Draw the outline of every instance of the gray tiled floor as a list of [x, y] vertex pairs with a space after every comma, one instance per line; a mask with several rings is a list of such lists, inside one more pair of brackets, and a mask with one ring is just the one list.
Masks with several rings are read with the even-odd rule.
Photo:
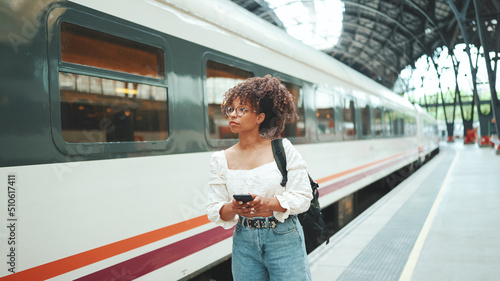
[[[479, 148], [475, 145], [465, 146], [458, 144], [444, 144], [439, 155], [343, 229], [332, 238], [330, 244], [322, 247], [310, 254], [311, 269], [314, 281], [329, 280], [399, 280], [402, 272], [405, 280], [500, 280], [500, 219], [500, 158], [490, 149]], [[407, 262], [410, 252], [417, 262]], [[428, 232], [420, 230], [427, 228], [423, 225], [429, 225]], [[415, 240], [420, 247], [414, 247]]]

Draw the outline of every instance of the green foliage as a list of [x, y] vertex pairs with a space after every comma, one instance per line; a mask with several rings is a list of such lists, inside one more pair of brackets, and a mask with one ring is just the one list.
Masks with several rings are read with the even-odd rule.
[[[481, 104], [480, 106], [480, 110], [482, 114], [487, 115], [491, 113], [491, 103], [487, 103], [489, 104]], [[490, 100], [491, 102], [491, 99]]]
[[[435, 117], [439, 120], [445, 120], [445, 118], [442, 104], [444, 99], [444, 103], [454, 103], [455, 90], [449, 89], [442, 94], [438, 92], [438, 93], [429, 94], [424, 97], [419, 98], [418, 100], [412, 97], [407, 97], [411, 100], [419, 104], [430, 113], [429, 114]], [[481, 114], [487, 115], [491, 113], [491, 94], [488, 92], [484, 92], [479, 94], [480, 101], [488, 101], [489, 103], [480, 105]], [[477, 105], [474, 105], [473, 109], [471, 105], [463, 105], [464, 120], [470, 120], [473, 112], [474, 120], [478, 120]], [[472, 102], [473, 100], [473, 96], [471, 92], [461, 91], [460, 96], [463, 103]], [[460, 106], [457, 96], [457, 101], [455, 111], [455, 120], [461, 120], [462, 118], [460, 110]], [[447, 117], [449, 122], [452, 120], [453, 110], [453, 106], [446, 106], [445, 108]], [[426, 102], [431, 105], [438, 105], [427, 108], [425, 106]]]

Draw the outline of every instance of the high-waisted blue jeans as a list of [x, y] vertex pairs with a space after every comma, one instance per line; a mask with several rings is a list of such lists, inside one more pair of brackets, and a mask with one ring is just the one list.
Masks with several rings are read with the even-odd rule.
[[232, 262], [232, 270], [234, 281], [248, 280], [263, 281], [277, 281], [281, 280], [286, 281], [306, 281], [311, 280], [310, 271], [304, 241], [304, 236], [302, 227], [296, 216], [290, 216], [284, 223], [280, 223], [274, 228], [249, 228], [238, 223], [235, 228], [233, 239]]

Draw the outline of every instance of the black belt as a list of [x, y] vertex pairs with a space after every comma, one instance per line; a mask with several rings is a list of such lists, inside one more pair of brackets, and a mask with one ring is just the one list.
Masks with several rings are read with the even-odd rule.
[[238, 222], [245, 226], [249, 228], [259, 228], [257, 229], [264, 228], [275, 228], [279, 222], [275, 217], [261, 218], [248, 218], [239, 216]]

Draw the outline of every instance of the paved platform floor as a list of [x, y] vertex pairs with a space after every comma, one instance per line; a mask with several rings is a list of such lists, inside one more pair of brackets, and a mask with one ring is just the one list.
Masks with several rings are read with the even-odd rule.
[[368, 280], [456, 281], [469, 280], [500, 280], [500, 157], [491, 149], [470, 145], [441, 143], [441, 153], [424, 166], [331, 238], [330, 244], [322, 246], [309, 255], [313, 281], [351, 280], [355, 281]]

